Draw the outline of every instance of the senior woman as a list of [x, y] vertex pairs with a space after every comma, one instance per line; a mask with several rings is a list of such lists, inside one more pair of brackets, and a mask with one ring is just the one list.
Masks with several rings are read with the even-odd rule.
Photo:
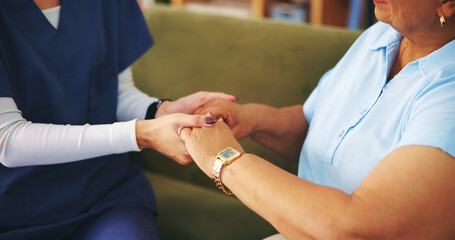
[[[249, 207], [270, 222], [281, 234], [290, 239], [349, 239], [353, 238], [410, 239], [455, 239], [455, 231], [455, 109], [455, 0], [375, 0], [375, 13], [380, 22], [364, 32], [335, 67], [323, 76], [317, 87], [304, 104], [278, 109], [258, 104], [241, 105], [218, 100], [206, 104], [200, 111], [224, 118], [228, 125], [220, 121], [211, 128], [183, 128], [180, 133], [190, 154], [199, 167], [226, 193], [232, 192]], [[258, 156], [245, 152], [235, 138], [250, 136], [256, 141], [290, 159], [299, 161], [298, 177], [278, 168]]]

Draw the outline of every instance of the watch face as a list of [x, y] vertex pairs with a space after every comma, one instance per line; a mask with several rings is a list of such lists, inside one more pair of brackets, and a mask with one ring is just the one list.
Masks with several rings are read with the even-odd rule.
[[224, 164], [229, 164], [232, 160], [236, 159], [239, 155], [240, 157], [240, 152], [239, 152], [234, 149], [230, 147], [227, 148], [218, 153], [218, 157], [219, 157], [226, 163]]

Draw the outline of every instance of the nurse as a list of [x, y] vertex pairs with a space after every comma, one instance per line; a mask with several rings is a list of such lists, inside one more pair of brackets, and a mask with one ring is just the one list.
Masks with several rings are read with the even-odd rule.
[[0, 163], [0, 239], [161, 239], [155, 223], [156, 208], [153, 191], [142, 171], [128, 161], [127, 152], [151, 147], [183, 164], [192, 162], [176, 132], [179, 128], [187, 126], [208, 126], [217, 120], [212, 117], [187, 115], [210, 99], [221, 98], [235, 102], [235, 97], [227, 94], [199, 92], [174, 101], [159, 100], [145, 95], [134, 86], [130, 65], [154, 44], [135, 0], [112, 1], [108, 0], [1, 0], [0, 5]]

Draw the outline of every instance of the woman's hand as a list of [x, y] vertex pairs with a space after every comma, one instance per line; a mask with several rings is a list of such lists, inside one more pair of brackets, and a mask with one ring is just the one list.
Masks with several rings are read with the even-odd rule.
[[203, 106], [195, 111], [195, 114], [205, 114], [209, 112], [212, 115], [223, 119], [227, 125], [231, 128], [234, 135], [237, 139], [241, 139], [246, 137], [250, 135], [253, 131], [257, 123], [255, 112], [254, 104], [240, 105], [236, 103], [222, 99], [213, 99], [204, 104]]
[[217, 99], [206, 102], [200, 109], [196, 110], [195, 114], [205, 114], [209, 111], [212, 116], [223, 118], [227, 125], [231, 128], [234, 135], [238, 140], [248, 136], [260, 144], [273, 151], [285, 157], [294, 161], [298, 161], [300, 155], [300, 151], [308, 129], [308, 123], [303, 113], [303, 105], [298, 105], [287, 107], [278, 108], [256, 103], [241, 105], [221, 99]]
[[157, 119], [149, 120], [138, 120], [136, 124], [136, 137], [138, 145], [140, 149], [148, 148], [152, 148], [165, 155], [171, 158], [178, 163], [184, 165], [189, 163], [193, 160], [189, 155], [182, 140], [178, 136], [178, 131], [185, 127], [196, 127], [211, 126], [218, 120], [214, 117], [197, 115], [175, 114], [171, 114]]
[[214, 99], [223, 99], [230, 102], [234, 102], [239, 99], [235, 96], [218, 92], [207, 92], [201, 91], [196, 93], [180, 98], [175, 101], [166, 101], [161, 103], [158, 108], [156, 114], [156, 118], [164, 116], [168, 114], [176, 113], [195, 114], [195, 110], [202, 106], [208, 101]]
[[216, 156], [219, 152], [227, 147], [231, 147], [241, 152], [244, 152], [244, 150], [235, 138], [227, 125], [221, 121], [218, 121], [215, 125], [209, 128], [205, 127], [201, 128], [183, 128], [180, 134], [181, 139], [185, 141], [186, 148], [193, 159], [202, 171], [211, 178], [213, 178], [213, 174], [212, 169]]

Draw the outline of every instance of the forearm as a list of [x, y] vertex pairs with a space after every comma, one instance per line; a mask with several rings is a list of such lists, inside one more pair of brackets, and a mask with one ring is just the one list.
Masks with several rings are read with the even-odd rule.
[[32, 123], [26, 120], [22, 117], [13, 100], [9, 98], [0, 98], [0, 161], [4, 166], [13, 167], [55, 164], [71, 162], [106, 155], [139, 150], [137, 146], [135, 132], [135, 121], [102, 125], [91, 125], [87, 124], [83, 126], [43, 124]]
[[253, 139], [262, 145], [270, 149], [291, 160], [298, 161], [299, 154], [308, 129], [308, 124], [304, 116], [301, 105], [297, 105], [289, 107], [279, 108], [275, 108], [264, 105], [256, 104], [247, 104], [243, 106], [247, 112], [249, 112], [256, 120], [255, 126], [250, 136]]
[[[455, 197], [455, 185], [451, 180], [455, 171], [455, 158], [441, 149], [423, 145], [407, 145], [394, 150], [382, 159], [366, 176], [351, 195], [337, 189], [312, 183], [289, 173], [252, 154], [245, 154], [222, 169], [221, 180], [241, 201], [268, 221], [289, 239], [303, 239], [307, 238], [326, 239], [453, 239], [455, 222], [455, 208], [453, 204]], [[230, 147], [240, 152], [244, 150], [233, 135], [230, 127], [219, 120], [212, 128], [203, 128], [183, 129], [180, 135], [193, 159], [205, 174], [212, 177], [215, 158], [220, 150]], [[329, 165], [326, 171], [333, 171]], [[372, 160], [366, 157], [365, 161]]]
[[289, 239], [340, 239], [355, 238], [356, 232], [350, 232], [361, 218], [356, 218], [359, 209], [351, 196], [337, 189], [314, 184], [289, 173], [254, 155], [246, 154], [225, 168], [222, 173], [222, 182], [245, 204], [268, 221], [281, 233]]
[[455, 188], [451, 181], [455, 167], [454, 158], [441, 150], [431, 147], [414, 145], [398, 148], [388, 155], [376, 166], [351, 195], [334, 188], [317, 185], [299, 178], [278, 168], [255, 155], [247, 154], [224, 168], [222, 175], [222, 181], [241, 201], [268, 221], [289, 239], [303, 239], [307, 238], [322, 239], [453, 239], [455, 222], [453, 201]]

